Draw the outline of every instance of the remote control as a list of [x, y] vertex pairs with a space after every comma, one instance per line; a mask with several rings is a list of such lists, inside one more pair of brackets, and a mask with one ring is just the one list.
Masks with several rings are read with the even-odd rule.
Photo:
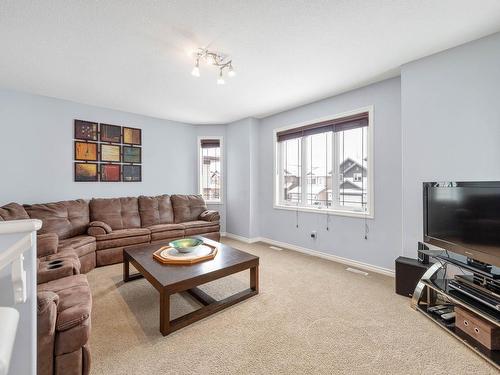
[[441, 315], [441, 318], [447, 321], [451, 320], [455, 318], [455, 312], [451, 312]]
[[435, 312], [436, 313], [441, 316], [452, 312], [454, 311], [453, 308], [449, 307], [442, 309]]
[[437, 310], [441, 310], [449, 307], [451, 305], [437, 305], [432, 307], [431, 307], [426, 310], [429, 312], [436, 312]]

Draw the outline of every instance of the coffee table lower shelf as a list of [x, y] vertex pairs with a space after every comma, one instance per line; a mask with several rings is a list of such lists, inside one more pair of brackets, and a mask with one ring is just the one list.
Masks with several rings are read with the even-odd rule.
[[[249, 269], [250, 273], [250, 287], [242, 291], [218, 301], [197, 287], [194, 281], [188, 280], [184, 283], [185, 287], [181, 287], [177, 286], [175, 289], [159, 285], [156, 281], [144, 268], [124, 251], [123, 272], [123, 281], [128, 282], [145, 277], [160, 292], [160, 332], [165, 336], [171, 333], [238, 303], [258, 294], [258, 257], [256, 262], [238, 267], [233, 267], [224, 272], [220, 272], [209, 278], [205, 278], [201, 284], [211, 281], [239, 272]], [[170, 321], [170, 297], [172, 294], [186, 292], [203, 305], [201, 308], [178, 318]], [[130, 263], [140, 272], [134, 274], [130, 274]]]

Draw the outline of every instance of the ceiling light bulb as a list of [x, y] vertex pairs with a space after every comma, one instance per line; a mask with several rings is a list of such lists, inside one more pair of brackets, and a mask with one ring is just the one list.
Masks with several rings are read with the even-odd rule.
[[232, 66], [233, 65], [229, 66], [228, 76], [230, 77], [234, 77], [236, 74], [235, 70], [234, 70]]
[[222, 85], [226, 84], [225, 83], [224, 76], [223, 78], [222, 70], [220, 70], [219, 76], [217, 80], [217, 84]]
[[199, 62], [199, 60], [197, 59], [194, 67], [191, 73], [192, 75], [196, 77], [200, 77]]

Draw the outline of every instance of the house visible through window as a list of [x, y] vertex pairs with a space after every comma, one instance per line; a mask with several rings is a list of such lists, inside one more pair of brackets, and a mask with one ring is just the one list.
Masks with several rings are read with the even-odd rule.
[[221, 202], [222, 170], [221, 138], [210, 137], [212, 138], [200, 138], [199, 143], [199, 185], [200, 193], [207, 202]]
[[366, 110], [358, 113], [278, 131], [276, 135], [276, 187], [275, 206], [303, 208], [308, 209], [314, 208], [326, 210], [367, 214], [371, 214], [371, 177], [373, 172], [369, 170], [371, 154], [370, 139], [371, 135], [370, 110]]

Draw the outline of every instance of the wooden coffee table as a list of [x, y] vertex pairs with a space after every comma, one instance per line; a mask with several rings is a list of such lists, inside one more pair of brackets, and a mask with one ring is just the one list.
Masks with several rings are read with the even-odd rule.
[[[218, 247], [218, 253], [214, 259], [191, 265], [165, 265], [153, 260], [153, 252], [166, 245], [162, 243], [129, 247], [123, 250], [123, 281], [127, 282], [144, 277], [160, 292], [160, 331], [164, 336], [257, 294], [258, 294], [258, 277], [259, 257], [247, 253], [203, 237], [197, 237], [202, 239], [207, 243]], [[197, 287], [208, 282], [242, 271], [250, 269], [250, 288], [218, 301]], [[187, 292], [204, 306], [197, 310], [171, 321], [170, 316], [170, 295], [181, 292]], [[131, 263], [139, 272], [132, 275], [128, 270]]]

